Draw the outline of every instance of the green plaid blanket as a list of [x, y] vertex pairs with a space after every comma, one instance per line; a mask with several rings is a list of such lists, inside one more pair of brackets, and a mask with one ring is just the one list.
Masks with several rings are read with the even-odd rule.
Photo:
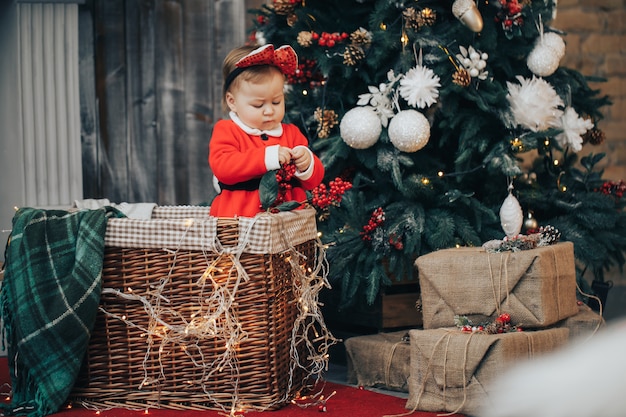
[[0, 310], [4, 323], [13, 393], [12, 402], [4, 407], [5, 413], [35, 417], [39, 417], [54, 413], [66, 401], [80, 369], [97, 313], [100, 296], [105, 233], [108, 216], [124, 216], [112, 208], [72, 212], [26, 208], [19, 209], [13, 219], [13, 228], [5, 254], [5, 275], [0, 295]]

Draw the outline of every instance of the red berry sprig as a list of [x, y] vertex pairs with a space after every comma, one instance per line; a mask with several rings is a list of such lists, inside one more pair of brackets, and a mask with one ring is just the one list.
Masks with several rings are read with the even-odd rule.
[[338, 32], [331, 33], [323, 32], [320, 35], [316, 32], [312, 32], [312, 39], [317, 42], [319, 46], [327, 47], [331, 48], [344, 41], [349, 38], [349, 34], [345, 32], [340, 33]]
[[293, 75], [287, 75], [287, 79], [288, 83], [293, 85], [309, 83], [312, 87], [320, 84], [325, 78], [321, 72], [318, 67], [317, 61], [310, 59], [302, 59], [299, 63], [297, 68]]
[[455, 316], [455, 322], [462, 332], [467, 333], [481, 332], [491, 334], [498, 334], [512, 332], [519, 332], [523, 331], [522, 326], [515, 326], [511, 324], [511, 317], [509, 313], [501, 313], [494, 321], [490, 323], [477, 325], [473, 325], [469, 319], [465, 316]]
[[494, 20], [501, 23], [504, 30], [507, 31], [511, 31], [515, 27], [520, 27], [524, 24], [524, 20], [522, 14], [523, 6], [516, 0], [499, 0], [500, 12], [499, 10]]
[[341, 203], [344, 193], [352, 188], [352, 184], [338, 177], [334, 180], [329, 182], [328, 186], [322, 183], [312, 190], [311, 204], [317, 208], [323, 210], [332, 205], [337, 206]]
[[278, 193], [275, 201], [272, 206], [275, 207], [285, 202], [286, 200], [286, 194], [291, 191], [292, 187], [291, 181], [295, 175], [296, 169], [295, 163], [291, 162], [288, 164], [286, 164], [276, 171], [276, 178], [278, 185]]
[[605, 181], [599, 189], [596, 189], [597, 192], [601, 192], [603, 194], [616, 197], [617, 199], [621, 199], [626, 191], [626, 184], [622, 179], [618, 182], [614, 181]]
[[371, 233], [383, 224], [385, 220], [385, 214], [382, 208], [378, 207], [372, 214], [367, 224], [363, 226], [363, 230], [360, 234], [363, 241], [372, 241]]

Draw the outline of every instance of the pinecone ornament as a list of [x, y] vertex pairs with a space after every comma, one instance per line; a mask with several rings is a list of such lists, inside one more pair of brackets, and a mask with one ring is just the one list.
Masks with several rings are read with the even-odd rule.
[[498, 325], [494, 322], [488, 324], [484, 327], [484, 331], [489, 334], [497, 334], [498, 332]]
[[540, 239], [539, 246], [551, 245], [559, 242], [561, 235], [560, 231], [552, 226], [548, 225], [546, 226], [542, 226], [539, 230]]
[[360, 28], [351, 33], [350, 40], [352, 45], [357, 46], [368, 47], [371, 43], [371, 37], [370, 33], [366, 30], [362, 28]]
[[605, 141], [606, 137], [605, 132], [597, 128], [593, 128], [593, 129], [587, 131], [583, 136], [583, 144], [585, 143], [589, 143], [593, 145], [599, 145], [603, 143]]
[[309, 31], [302, 31], [298, 33], [297, 38], [297, 42], [300, 46], [305, 47], [309, 47], [312, 45], [313, 41], [313, 33]]
[[471, 77], [469, 73], [466, 69], [462, 68], [459, 67], [456, 72], [452, 75], [452, 79], [453, 83], [458, 85], [462, 87], [467, 87], [469, 86], [471, 81]]
[[343, 63], [349, 66], [353, 66], [360, 62], [365, 56], [364, 50], [359, 46], [351, 44], [347, 46], [343, 54]]
[[314, 114], [315, 119], [318, 121], [318, 127], [317, 134], [320, 139], [328, 138], [333, 127], [337, 125], [338, 121], [338, 117], [334, 110], [330, 109], [324, 110], [320, 108], [317, 108]]
[[410, 7], [401, 12], [405, 20], [405, 25], [407, 29], [418, 30], [424, 25], [424, 20], [422, 16], [421, 12], [412, 7]]
[[273, 0], [273, 4], [276, 14], [283, 15], [290, 15], [294, 12], [295, 8], [295, 3], [289, 0]]
[[296, 14], [294, 13], [292, 13], [288, 15], [286, 21], [289, 27], [294, 27], [298, 20], [298, 18]]
[[425, 25], [431, 26], [435, 23], [436, 19], [436, 12], [432, 9], [428, 8], [424, 8], [421, 12], [421, 16]]

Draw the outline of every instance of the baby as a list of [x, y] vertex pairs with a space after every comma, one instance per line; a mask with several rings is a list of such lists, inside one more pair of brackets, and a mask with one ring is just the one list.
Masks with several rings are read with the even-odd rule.
[[211, 204], [210, 215], [218, 217], [252, 217], [262, 211], [259, 192], [260, 179], [267, 172], [291, 163], [295, 165], [295, 183], [285, 196], [285, 201], [305, 202], [307, 190], [311, 190], [321, 183], [324, 175], [324, 168], [320, 160], [308, 147], [308, 141], [295, 125], [282, 123], [285, 112], [285, 100], [284, 93], [285, 75], [293, 74], [297, 67], [297, 55], [291, 47], [283, 46], [275, 50], [272, 44], [257, 48], [246, 46], [231, 51], [225, 59], [223, 69], [224, 80], [223, 97], [229, 111], [230, 120], [220, 120], [215, 124], [209, 147], [209, 164], [219, 184], [220, 193]]

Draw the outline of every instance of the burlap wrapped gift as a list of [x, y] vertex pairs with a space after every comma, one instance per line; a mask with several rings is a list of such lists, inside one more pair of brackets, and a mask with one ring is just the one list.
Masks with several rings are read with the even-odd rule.
[[353, 384], [365, 387], [380, 387], [395, 391], [408, 392], [408, 380], [410, 369], [409, 357], [410, 352], [408, 333], [405, 329], [404, 331], [393, 332], [351, 337], [345, 340], [344, 344], [346, 349], [347, 363], [347, 382]]
[[[409, 378], [409, 396], [406, 409], [435, 412], [449, 412], [473, 415], [483, 407], [489, 399], [489, 385], [495, 378], [514, 365], [563, 346], [568, 341], [568, 328], [558, 328], [535, 331], [502, 333], [503, 334], [465, 333], [456, 328], [443, 328], [427, 330], [410, 330], [410, 348], [411, 374]], [[523, 401], [523, 398], [516, 398], [515, 393], [511, 393], [511, 401]]]
[[576, 294], [576, 275], [572, 242], [564, 242], [535, 249], [512, 252], [489, 253], [482, 248], [455, 248], [436, 251], [420, 257], [416, 261], [421, 291], [424, 329], [455, 326], [455, 315], [466, 316], [474, 323], [491, 322], [502, 312], [510, 313], [513, 324], [527, 328], [544, 328], [578, 313]]
[[581, 338], [587, 338], [592, 336], [600, 329], [606, 325], [604, 318], [585, 304], [583, 304], [578, 307], [579, 309], [577, 314], [559, 322], [553, 327], [564, 327], [569, 329], [569, 340], [575, 340]]

